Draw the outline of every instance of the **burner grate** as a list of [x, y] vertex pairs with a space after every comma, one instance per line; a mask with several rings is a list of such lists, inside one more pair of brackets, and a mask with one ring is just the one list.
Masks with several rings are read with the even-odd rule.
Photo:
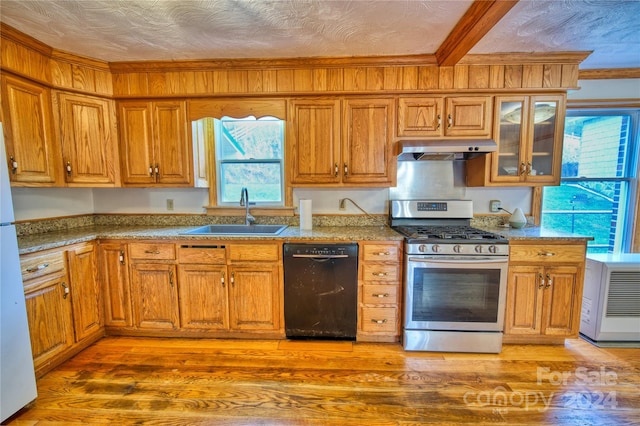
[[490, 241], [503, 240], [502, 236], [490, 232], [467, 226], [450, 226], [445, 225], [441, 226], [400, 226], [395, 229], [409, 238], [432, 240], [485, 240]]

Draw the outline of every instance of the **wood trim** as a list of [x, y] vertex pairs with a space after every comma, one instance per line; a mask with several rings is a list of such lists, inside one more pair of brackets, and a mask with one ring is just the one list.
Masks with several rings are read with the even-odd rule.
[[542, 201], [542, 193], [543, 188], [538, 186], [533, 188], [532, 194], [531, 209], [531, 214], [533, 217], [535, 226], [540, 226], [541, 221]]
[[515, 5], [519, 1], [505, 0], [499, 1], [475, 0], [460, 20], [435, 53], [438, 65], [443, 66], [452, 66], [457, 64], [459, 60], [469, 52], [477, 42], [493, 28]]
[[[251, 207], [250, 210], [251, 214], [258, 216], [295, 216], [295, 208], [291, 207]], [[207, 215], [224, 216], [233, 216], [244, 217], [245, 213], [245, 208], [222, 206], [206, 206]]]
[[458, 63], [458, 65], [509, 65], [532, 64], [579, 64], [591, 54], [591, 51], [567, 51], [563, 52], [533, 52], [529, 53], [515, 52], [495, 54], [473, 54], [465, 55]]
[[41, 54], [46, 56], [50, 56], [53, 50], [51, 47], [24, 33], [0, 21], [0, 29], [1, 37], [22, 45], [36, 51]]
[[615, 69], [590, 69], [580, 70], [578, 78], [582, 80], [615, 79], [627, 79], [640, 78], [640, 68], [617, 68]]
[[640, 99], [633, 99], [579, 99], [567, 100], [567, 108], [595, 108], [640, 108]]

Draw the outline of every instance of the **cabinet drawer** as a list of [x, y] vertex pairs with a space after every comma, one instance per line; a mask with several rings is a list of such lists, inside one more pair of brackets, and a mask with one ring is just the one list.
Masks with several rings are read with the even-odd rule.
[[233, 261], [279, 261], [281, 249], [279, 244], [231, 244], [229, 247], [229, 258]]
[[397, 317], [398, 309], [395, 307], [363, 307], [361, 310], [361, 323], [362, 331], [367, 332], [380, 332], [397, 333]]
[[130, 251], [130, 258], [133, 259], [158, 260], [175, 260], [176, 256], [174, 244], [162, 243], [133, 243], [129, 245]]
[[362, 246], [363, 253], [362, 257], [363, 261], [391, 261], [395, 262], [399, 261], [399, 248], [397, 245], [375, 244], [366, 244]]
[[510, 245], [510, 262], [524, 262], [540, 264], [567, 263], [580, 263], [585, 261], [585, 245], [559, 245], [537, 244], [535, 245]]
[[398, 301], [398, 285], [364, 285], [362, 288], [362, 303], [369, 304], [396, 304]]
[[65, 269], [65, 258], [63, 250], [44, 254], [25, 255], [20, 258], [23, 281], [25, 281], [62, 271]]
[[364, 264], [362, 268], [362, 272], [363, 274], [362, 279], [365, 281], [386, 281], [395, 283], [399, 282], [399, 272], [400, 268], [399, 265], [393, 264]]
[[196, 247], [192, 246], [183, 246], [178, 247], [178, 260], [180, 264], [226, 264], [226, 251], [225, 246], [200, 246]]

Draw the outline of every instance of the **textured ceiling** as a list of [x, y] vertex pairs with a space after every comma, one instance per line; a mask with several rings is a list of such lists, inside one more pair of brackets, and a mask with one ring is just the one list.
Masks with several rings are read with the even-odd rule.
[[[56, 49], [106, 61], [210, 59], [223, 58], [282, 58], [293, 57], [433, 54], [471, 4], [471, 0], [388, 0], [358, 1], [335, 0], [49, 0], [0, 0], [0, 20]], [[581, 65], [582, 69], [640, 67], [640, 0], [609, 0], [597, 1], [575, 0], [522, 0], [469, 52], [474, 54], [516, 52], [595, 51]]]

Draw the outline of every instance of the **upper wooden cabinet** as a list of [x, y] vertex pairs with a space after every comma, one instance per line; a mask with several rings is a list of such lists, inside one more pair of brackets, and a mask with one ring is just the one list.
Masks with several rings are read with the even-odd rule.
[[467, 186], [525, 186], [558, 185], [560, 181], [565, 111], [565, 95], [541, 95], [539, 96], [508, 96], [496, 97], [494, 136], [498, 146], [497, 152], [467, 161]]
[[44, 87], [3, 73], [1, 79], [3, 124], [10, 180], [14, 186], [58, 186], [62, 184], [61, 174], [62, 166], [59, 144], [54, 136], [52, 125], [52, 111], [50, 90]]
[[393, 186], [395, 179], [395, 161], [392, 157], [392, 138], [394, 114], [394, 98], [360, 98], [358, 99], [293, 99], [289, 105], [290, 110], [287, 139], [290, 148], [291, 158], [290, 162], [291, 184], [295, 186]]
[[58, 106], [55, 123], [59, 128], [66, 179], [68, 186], [117, 186], [119, 182], [119, 173], [116, 124], [114, 102], [106, 99], [62, 92], [57, 92], [57, 98]]
[[491, 134], [492, 122], [491, 118], [492, 96], [461, 96], [435, 97], [399, 97], [398, 104], [397, 134], [400, 138], [423, 137], [461, 137], [490, 138]]
[[192, 148], [186, 116], [186, 106], [184, 101], [163, 101], [153, 102], [131, 101], [120, 101], [119, 106], [121, 161], [122, 183], [126, 186], [193, 186], [192, 159]]

